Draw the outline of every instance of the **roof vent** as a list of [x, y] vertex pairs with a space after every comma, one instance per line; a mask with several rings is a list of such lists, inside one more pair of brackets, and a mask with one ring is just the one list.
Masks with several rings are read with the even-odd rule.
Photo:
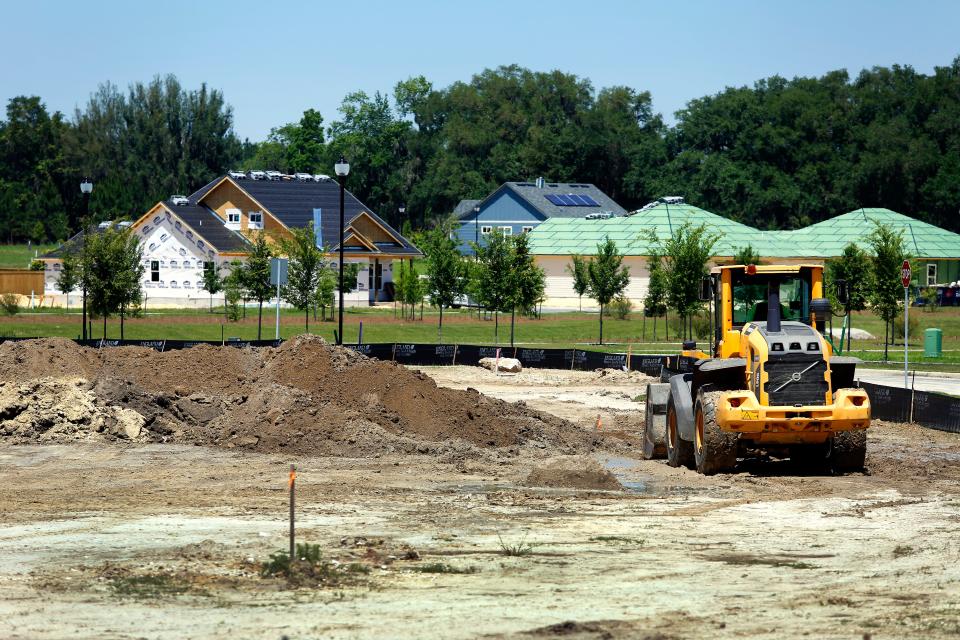
[[680, 196], [665, 196], [660, 198], [660, 202], [668, 204], [684, 204], [684, 197]]
[[545, 179], [542, 177], [538, 177], [536, 180], [536, 187], [540, 189], [544, 189]]
[[177, 206], [187, 205], [189, 204], [189, 200], [186, 196], [182, 195], [172, 195], [170, 198], [171, 203]]

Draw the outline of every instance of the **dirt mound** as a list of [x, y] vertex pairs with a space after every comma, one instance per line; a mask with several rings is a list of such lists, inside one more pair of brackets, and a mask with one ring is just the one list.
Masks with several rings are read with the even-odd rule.
[[[68, 424], [80, 425], [78, 433], [108, 433], [121, 408], [142, 416], [142, 440], [180, 442], [317, 455], [369, 456], [392, 451], [430, 453], [453, 458], [473, 456], [488, 448], [515, 455], [522, 446], [569, 454], [591, 451], [598, 440], [565, 420], [513, 403], [488, 398], [472, 390], [463, 391], [441, 388], [429, 377], [396, 364], [374, 360], [347, 349], [329, 345], [320, 338], [303, 336], [275, 348], [243, 349], [205, 345], [163, 353], [136, 347], [93, 349], [80, 347], [68, 340], [37, 340], [0, 344], [0, 381], [15, 385], [29, 379], [45, 378], [43, 400], [30, 400], [30, 389], [10, 395], [12, 404], [24, 405], [39, 416], [30, 424], [63, 423], [60, 417], [72, 402], [83, 416]], [[7, 429], [6, 436], [18, 432], [17, 442], [28, 441], [48, 428]], [[83, 395], [83, 403], [68, 395], [58, 404], [56, 381]]]
[[593, 458], [585, 456], [566, 456], [553, 459], [533, 469], [528, 476], [525, 482], [526, 486], [539, 487], [578, 489], [609, 490], [620, 490], [624, 487], [613, 474]]

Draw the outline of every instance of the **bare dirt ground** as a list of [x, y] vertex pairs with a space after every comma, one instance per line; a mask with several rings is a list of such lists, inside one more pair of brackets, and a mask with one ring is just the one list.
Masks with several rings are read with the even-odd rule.
[[[321, 385], [270, 372], [281, 352], [237, 367], [248, 398], [242, 403], [208, 383], [203, 398], [160, 392], [163, 369], [143, 369], [82, 351], [59, 377], [86, 376], [79, 389], [101, 431], [81, 436], [77, 421], [46, 427], [63, 436], [29, 441], [25, 427], [0, 438], [0, 638], [345, 638], [372, 637], [458, 638], [956, 638], [960, 631], [960, 436], [907, 425], [877, 424], [870, 431], [867, 475], [811, 476], [783, 461], [746, 460], [737, 473], [708, 478], [635, 455], [646, 378], [635, 373], [535, 371], [508, 376], [466, 367], [424, 369], [442, 388], [467, 389], [526, 406], [497, 404], [471, 392], [449, 397], [454, 410], [440, 421], [446, 393], [399, 367], [358, 369], [358, 375], [420, 395], [408, 406], [370, 381], [362, 401], [343, 400]], [[287, 468], [297, 464], [297, 540], [319, 544], [329, 568], [321, 586], [291, 588], [283, 579], [259, 575], [270, 554], [287, 547]], [[266, 375], [287, 412], [269, 417], [271, 438], [251, 442], [256, 420], [235, 435], [217, 414], [194, 420], [195, 404], [236, 415], [256, 397]], [[180, 409], [148, 417], [140, 437], [125, 437], [102, 399], [135, 411], [149, 388]], [[9, 352], [16, 364], [0, 365], [0, 380], [23, 385], [17, 374], [48, 377], [56, 364]], [[286, 422], [312, 444], [296, 447], [280, 435]], [[325, 425], [310, 429], [295, 402], [304, 402]], [[463, 440], [467, 421], [477, 420], [484, 437]], [[350, 374], [352, 364], [337, 361], [323, 375]], [[45, 427], [44, 418], [20, 409], [33, 430]], [[253, 403], [247, 412], [265, 421], [269, 412]], [[44, 387], [31, 386], [22, 398], [41, 397]], [[104, 369], [126, 382], [105, 384]], [[340, 424], [349, 426], [350, 439], [335, 436]]]

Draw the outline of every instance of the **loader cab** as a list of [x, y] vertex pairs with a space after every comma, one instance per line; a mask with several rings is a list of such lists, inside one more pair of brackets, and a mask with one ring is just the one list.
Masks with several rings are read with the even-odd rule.
[[719, 357], [735, 357], [740, 355], [740, 333], [744, 326], [750, 323], [767, 321], [771, 288], [779, 294], [779, 318], [784, 321], [795, 321], [814, 326], [815, 320], [810, 301], [823, 296], [822, 267], [818, 265], [734, 265], [714, 268], [711, 275], [716, 284], [714, 288], [714, 320], [716, 343], [715, 355]]

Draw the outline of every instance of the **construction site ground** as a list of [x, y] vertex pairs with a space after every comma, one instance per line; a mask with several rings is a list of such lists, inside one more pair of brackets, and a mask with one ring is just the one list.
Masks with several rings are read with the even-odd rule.
[[[48, 393], [80, 393], [99, 430], [89, 433], [48, 424], [21, 406], [22, 426], [0, 435], [0, 638], [551, 638], [957, 638], [960, 625], [960, 436], [908, 425], [875, 423], [869, 434], [867, 472], [840, 476], [811, 473], [778, 459], [747, 459], [735, 473], [709, 477], [638, 458], [646, 377], [636, 373], [536, 370], [506, 376], [471, 367], [422, 368], [423, 377], [394, 365], [366, 364], [310, 343], [220, 367], [240, 390], [207, 384], [202, 397], [174, 385], [200, 386], [221, 353], [214, 349], [196, 351], [189, 371], [186, 355], [164, 357], [161, 364], [182, 366], [177, 375], [150, 368], [147, 349], [125, 357], [72, 348], [68, 364], [42, 344], [0, 347], [0, 390], [43, 405]], [[331, 568], [324, 585], [294, 588], [282, 579], [260, 576], [265, 562], [288, 544], [288, 467], [297, 464], [297, 540], [318, 544]], [[313, 348], [329, 375], [357, 373], [362, 398], [351, 404], [287, 372], [287, 367], [312, 365]], [[171, 410], [151, 416], [137, 433], [126, 411], [146, 412], [146, 397]], [[256, 394], [258, 385], [283, 398], [281, 414]], [[255, 435], [258, 422], [270, 422], [269, 437]], [[329, 424], [311, 432], [306, 416]], [[284, 440], [283, 428], [295, 430], [299, 440]]]

